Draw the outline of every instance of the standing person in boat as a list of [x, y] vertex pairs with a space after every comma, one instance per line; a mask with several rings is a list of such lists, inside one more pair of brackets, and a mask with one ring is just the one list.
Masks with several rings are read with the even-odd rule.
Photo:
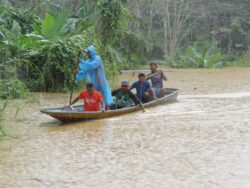
[[110, 109], [114, 110], [115, 109], [120, 109], [126, 107], [131, 107], [132, 105], [132, 101], [137, 105], [139, 105], [143, 111], [145, 111], [143, 103], [138, 99], [138, 97], [129, 90], [129, 81], [125, 80], [126, 81], [122, 81], [121, 86], [122, 87], [116, 90], [112, 91], [112, 96], [114, 96], [117, 98], [113, 101], [115, 102], [110, 106]]
[[69, 106], [70, 106], [77, 102], [78, 100], [83, 99], [84, 101], [84, 111], [100, 111], [100, 104], [102, 107], [102, 112], [106, 111], [105, 110], [105, 106], [101, 93], [95, 90], [94, 91], [94, 87], [92, 83], [88, 83], [86, 86], [86, 90], [82, 91], [79, 95], [79, 96], [74, 99]]
[[91, 45], [85, 51], [87, 55], [88, 59], [87, 60], [83, 60], [79, 59], [79, 68], [76, 75], [76, 80], [79, 81], [87, 77], [88, 81], [88, 82], [93, 83], [94, 88], [102, 94], [106, 107], [111, 104], [113, 102], [110, 88], [106, 78], [106, 76], [103, 63], [101, 57], [96, 54], [95, 46]]
[[157, 64], [152, 62], [151, 64], [150, 62], [150, 67], [151, 73], [147, 75], [147, 80], [151, 79], [152, 86], [157, 97], [160, 98], [165, 96], [165, 91], [163, 87], [163, 80], [166, 81], [167, 81], [167, 77], [165, 75], [162, 70], [158, 70], [158, 68]]
[[139, 80], [133, 83], [129, 90], [136, 89], [136, 94], [139, 99], [144, 103], [146, 103], [156, 99], [156, 97], [153, 89], [151, 85], [146, 79], [146, 77], [144, 73], [140, 73], [138, 76], [138, 78]]

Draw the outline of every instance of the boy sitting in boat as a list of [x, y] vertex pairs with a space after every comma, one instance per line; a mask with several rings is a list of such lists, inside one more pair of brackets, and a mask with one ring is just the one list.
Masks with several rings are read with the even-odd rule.
[[155, 100], [156, 98], [154, 91], [151, 85], [146, 79], [146, 77], [144, 73], [140, 73], [138, 76], [138, 78], [139, 80], [133, 83], [129, 90], [136, 89], [136, 94], [138, 98], [143, 102], [141, 103], [146, 103], [150, 101]]
[[157, 97], [160, 98], [165, 96], [165, 90], [163, 88], [163, 80], [166, 81], [167, 81], [167, 77], [165, 75], [162, 70], [158, 70], [158, 68], [157, 64], [152, 62], [151, 64], [150, 62], [150, 67], [151, 73], [147, 75], [147, 80], [151, 79], [152, 86]]
[[131, 107], [132, 105], [132, 101], [137, 105], [139, 105], [144, 112], [144, 106], [140, 101], [136, 95], [132, 93], [129, 89], [129, 81], [125, 80], [126, 81], [122, 81], [121, 86], [122, 87], [118, 89], [113, 91], [112, 94], [112, 96], [115, 96], [115, 98], [114, 102], [110, 107], [111, 110], [124, 108], [127, 107]]
[[82, 91], [79, 96], [74, 99], [69, 106], [70, 106], [77, 102], [78, 100], [83, 99], [84, 101], [84, 111], [88, 112], [91, 111], [100, 111], [100, 104], [102, 107], [102, 112], [106, 111], [105, 110], [105, 104], [103, 100], [102, 94], [94, 89], [93, 85], [92, 83], [88, 83], [86, 86], [86, 90]]

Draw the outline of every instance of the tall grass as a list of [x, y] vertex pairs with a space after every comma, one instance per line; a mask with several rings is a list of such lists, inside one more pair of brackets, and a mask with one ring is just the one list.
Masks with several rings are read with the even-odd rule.
[[236, 66], [245, 67], [250, 67], [250, 50], [248, 50], [242, 57], [236, 60], [235, 64]]
[[0, 107], [0, 137], [6, 136], [6, 134], [4, 128], [5, 113], [5, 110], [7, 106], [7, 102], [4, 102]]

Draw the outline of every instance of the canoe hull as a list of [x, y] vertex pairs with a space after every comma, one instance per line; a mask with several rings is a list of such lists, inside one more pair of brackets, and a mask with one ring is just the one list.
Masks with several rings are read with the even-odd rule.
[[[52, 117], [59, 120], [59, 121], [66, 122], [82, 121], [98, 119], [108, 118], [131, 113], [141, 110], [139, 106], [137, 106], [115, 110], [110, 110], [103, 113], [101, 112], [85, 112], [82, 110], [80, 110], [81, 106], [82, 105], [78, 106], [72, 106], [77, 109], [79, 108], [79, 110], [74, 111], [66, 111], [65, 108], [58, 108], [42, 109], [41, 112], [51, 116]], [[179, 91], [180, 90], [176, 89], [166, 88], [167, 93], [164, 97], [154, 101], [149, 102], [144, 104], [145, 108], [164, 104], [174, 102], [176, 101]]]

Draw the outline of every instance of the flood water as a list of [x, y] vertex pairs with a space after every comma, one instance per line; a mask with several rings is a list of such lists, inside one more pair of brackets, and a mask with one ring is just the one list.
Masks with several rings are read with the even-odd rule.
[[[45, 94], [39, 93], [34, 95], [33, 99], [20, 100], [11, 102], [7, 110], [7, 120], [4, 125], [9, 136], [0, 140], [0, 188], [20, 187], [31, 188], [37, 187], [80, 188], [98, 187], [105, 188], [176, 188], [249, 188], [250, 182], [250, 69], [230, 68], [228, 69], [209, 70], [189, 69], [184, 70], [168, 69], [164, 70], [169, 79], [165, 86], [181, 89], [177, 102], [148, 109], [146, 113], [139, 112], [128, 115], [107, 119], [62, 125], [57, 121], [39, 112], [39, 108], [46, 107], [62, 106], [67, 103], [69, 95], [61, 94]], [[132, 80], [136, 79], [130, 72], [119, 78]], [[17, 106], [19, 110], [14, 118]]]

